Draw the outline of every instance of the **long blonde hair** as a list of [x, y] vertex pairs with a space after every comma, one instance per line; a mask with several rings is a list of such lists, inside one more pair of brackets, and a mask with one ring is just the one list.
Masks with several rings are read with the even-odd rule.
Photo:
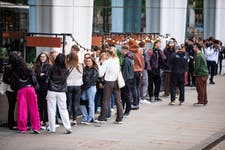
[[117, 53], [117, 49], [114, 47], [110, 47], [110, 49], [106, 52], [113, 58], [118, 58]]

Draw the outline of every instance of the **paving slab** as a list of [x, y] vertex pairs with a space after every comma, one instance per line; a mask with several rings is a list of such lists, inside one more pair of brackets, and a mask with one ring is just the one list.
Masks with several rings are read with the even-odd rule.
[[[46, 150], [44, 149], [53, 150], [148, 150], [152, 149], [163, 150], [176, 150], [201, 149], [221, 135], [222, 135], [225, 127], [225, 76], [215, 76], [216, 85], [208, 85], [208, 98], [209, 102], [208, 106], [196, 107], [192, 104], [196, 102], [197, 94], [195, 88], [187, 86], [185, 95], [186, 97], [184, 104], [180, 107], [178, 103], [174, 106], [168, 105], [169, 101], [169, 98], [163, 98], [163, 102], [154, 102], [148, 105], [141, 105], [139, 110], [131, 112], [131, 118], [124, 118], [123, 125], [117, 125], [113, 124], [115, 117], [114, 115], [108, 122], [99, 126], [95, 126], [95, 124], [89, 125], [83, 125], [79, 124], [78, 126], [72, 128], [73, 130], [72, 134], [66, 135], [63, 127], [57, 128], [57, 132], [53, 134], [49, 134], [42, 130], [40, 135], [31, 134], [31, 131], [25, 134], [20, 134], [15, 131], [11, 131], [5, 128], [0, 128], [0, 150]], [[223, 142], [221, 147], [220, 145], [217, 150], [225, 150]]]

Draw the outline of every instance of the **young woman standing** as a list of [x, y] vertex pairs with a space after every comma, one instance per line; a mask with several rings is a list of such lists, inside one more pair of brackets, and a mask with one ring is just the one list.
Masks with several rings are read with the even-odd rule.
[[76, 51], [72, 50], [73, 47], [74, 50], [75, 46], [75, 44], [71, 49], [71, 51], [67, 56], [66, 62], [67, 68], [71, 69], [70, 70], [70, 73], [67, 79], [67, 89], [68, 87], [67, 96], [67, 107], [70, 117], [72, 120], [71, 124], [74, 126], [78, 125], [77, 124], [76, 118], [77, 118], [79, 108], [79, 104], [81, 95], [81, 86], [83, 83], [82, 78], [83, 72], [83, 68], [82, 64], [79, 63], [78, 56]]
[[35, 75], [37, 79], [38, 85], [40, 86], [36, 87], [36, 92], [38, 97], [39, 115], [40, 113], [41, 126], [46, 126], [48, 121], [47, 104], [46, 95], [47, 97], [48, 83], [49, 73], [50, 65], [50, 61], [49, 56], [47, 52], [43, 51], [38, 56], [35, 63], [34, 68]]
[[54, 132], [56, 131], [55, 126], [56, 106], [58, 106], [60, 115], [62, 120], [62, 122], [66, 130], [66, 132], [64, 133], [68, 134], [72, 133], [71, 125], [70, 124], [69, 117], [67, 109], [66, 101], [67, 81], [66, 82], [69, 72], [69, 71], [66, 66], [65, 62], [66, 58], [66, 56], [62, 54], [58, 54], [56, 58], [54, 63], [50, 69], [49, 82], [47, 97], [48, 115], [49, 122], [49, 126], [47, 130], [49, 132]]
[[85, 105], [81, 105], [80, 107], [82, 114], [82, 123], [87, 124], [88, 124], [94, 121], [95, 105], [96, 86], [96, 83], [98, 79], [98, 68], [96, 63], [94, 59], [95, 58], [89, 57], [85, 59], [85, 63], [86, 65], [84, 69], [83, 76], [82, 96], [82, 100], [88, 100], [89, 104], [88, 106], [89, 110], [89, 114], [87, 111], [87, 109]]
[[11, 88], [15, 91], [17, 91], [17, 104], [18, 108], [17, 115], [17, 124], [18, 130], [22, 133], [26, 133], [27, 129], [27, 124], [28, 110], [29, 110], [32, 129], [35, 134], [39, 134], [40, 126], [40, 121], [38, 109], [37, 98], [34, 87], [35, 86], [34, 73], [27, 65], [23, 58], [19, 56], [13, 60], [12, 61], [12, 77], [10, 82]]

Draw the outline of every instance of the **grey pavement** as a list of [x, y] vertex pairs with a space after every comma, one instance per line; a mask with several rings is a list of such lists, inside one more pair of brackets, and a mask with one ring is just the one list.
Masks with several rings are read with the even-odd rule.
[[[121, 125], [112, 124], [116, 116], [114, 116], [105, 124], [98, 126], [96, 124], [90, 125], [83, 125], [79, 124], [77, 127], [73, 127], [73, 133], [68, 135], [62, 133], [64, 132], [64, 127], [57, 128], [57, 132], [53, 134], [48, 134], [43, 131], [38, 135], [34, 135], [29, 132], [25, 134], [20, 134], [15, 131], [10, 131], [5, 128], [0, 128], [0, 150], [46, 150], [44, 149], [53, 150], [176, 150], [199, 149], [203, 148], [221, 136], [225, 133], [225, 76], [215, 76], [215, 85], [208, 85], [208, 98], [209, 102], [207, 106], [197, 107], [192, 104], [196, 102], [197, 95], [195, 88], [189, 87], [186, 88], [186, 98], [185, 103], [180, 107], [177, 100], [177, 105], [173, 106], [168, 105], [169, 101], [169, 98], [163, 98], [163, 102], [154, 102], [148, 105], [146, 104], [141, 106], [140, 110], [132, 111], [130, 118], [124, 118], [124, 123]], [[223, 142], [216, 146], [217, 150], [225, 149]]]
[[225, 140], [223, 141], [211, 149], [214, 150], [224, 150], [225, 148]]

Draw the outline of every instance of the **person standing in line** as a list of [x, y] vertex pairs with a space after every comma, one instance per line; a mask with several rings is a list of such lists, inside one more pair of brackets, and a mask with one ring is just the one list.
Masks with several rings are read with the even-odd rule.
[[206, 105], [208, 103], [207, 94], [207, 87], [208, 71], [206, 59], [204, 55], [201, 51], [201, 46], [197, 43], [195, 43], [194, 46], [195, 58], [194, 56], [195, 63], [194, 74], [196, 78], [196, 88], [198, 95], [197, 97], [198, 101], [198, 102], [193, 105]]
[[34, 88], [37, 83], [36, 79], [35, 78], [33, 70], [29, 68], [24, 60], [20, 55], [13, 60], [12, 61], [12, 71], [10, 85], [13, 90], [17, 92], [17, 109], [18, 107], [17, 116], [17, 126], [18, 130], [22, 133], [26, 133], [27, 129], [27, 122], [28, 112], [29, 110], [31, 124], [34, 134], [39, 134], [40, 132], [40, 119], [38, 109], [38, 102], [36, 93]]
[[71, 71], [67, 79], [67, 88], [68, 90], [66, 94], [67, 94], [67, 107], [69, 114], [71, 120], [72, 118], [71, 124], [72, 126], [76, 126], [77, 124], [77, 118], [79, 107], [80, 100], [81, 94], [81, 87], [83, 83], [82, 79], [83, 73], [83, 68], [82, 64], [79, 63], [79, 61], [77, 53], [79, 50], [79, 49], [76, 45], [72, 45], [70, 53], [67, 56], [66, 60], [66, 64], [67, 68], [71, 70]]
[[[123, 106], [123, 107], [125, 110], [124, 115], [124, 117], [129, 117], [131, 108], [131, 99], [130, 97], [131, 89], [133, 85], [134, 71], [134, 64], [133, 55], [131, 51], [130, 53], [128, 46], [124, 45], [121, 48], [121, 52], [124, 56], [124, 57], [121, 70], [125, 83], [125, 85], [122, 89], [121, 87], [121, 95]], [[125, 108], [125, 104], [126, 104], [126, 108]]]
[[171, 38], [167, 43], [167, 45], [165, 49], [163, 50], [164, 54], [166, 57], [165, 64], [163, 68], [164, 74], [163, 79], [164, 95], [165, 97], [169, 96], [170, 92], [171, 75], [171, 69], [169, 63], [170, 60], [172, 55], [175, 51], [175, 44], [173, 40]]
[[218, 68], [217, 70], [218, 74], [221, 74], [222, 69], [223, 65], [224, 53], [224, 46], [223, 48], [222, 43], [223, 42], [219, 41], [219, 46], [218, 44], [219, 50], [219, 54], [218, 65], [217, 69]]
[[208, 42], [206, 42], [205, 54], [207, 62], [208, 70], [210, 73], [210, 83], [208, 84], [215, 84], [214, 79], [213, 81], [215, 73], [216, 69], [216, 65], [218, 62], [219, 54], [219, 50], [216, 44], [215, 43], [214, 44], [212, 40], [208, 40]]
[[[49, 57], [52, 64], [54, 64], [54, 62], [56, 58], [59, 53], [59, 51], [54, 49], [53, 48], [50, 52]], [[58, 108], [58, 106], [56, 106], [56, 125], [54, 126], [58, 127], [61, 125], [58, 125], [62, 122], [61, 119]]]
[[140, 96], [140, 103], [143, 104], [150, 104], [150, 103], [147, 99], [149, 98], [147, 98], [148, 82], [147, 66], [147, 56], [146, 45], [144, 41], [142, 41], [139, 43], [139, 47], [142, 49], [144, 61], [144, 67], [143, 72], [141, 78]]
[[[164, 62], [166, 58], [166, 56], [165, 56], [160, 48], [161, 47], [161, 43], [160, 40], [156, 40], [154, 43], [153, 49], [149, 49], [148, 52], [148, 64], [147, 68], [148, 72], [148, 79], [149, 83], [148, 92], [150, 97], [150, 101], [153, 101], [153, 96], [155, 97], [154, 101], [161, 101], [161, 99], [159, 97], [160, 88], [161, 84], [161, 79], [160, 70], [162, 69]], [[153, 87], [155, 88], [153, 91]]]
[[187, 54], [184, 45], [182, 44], [181, 46], [177, 46], [175, 49], [176, 52], [173, 53], [169, 61], [169, 65], [171, 69], [171, 80], [170, 84], [171, 84], [170, 88], [171, 100], [170, 105], [174, 105], [175, 104], [176, 92], [177, 87], [178, 87], [180, 92], [178, 93], [180, 94], [179, 99], [180, 102], [179, 105], [183, 105], [182, 104], [185, 100], [185, 91], [184, 87], [185, 77], [185, 72], [188, 71], [188, 62], [187, 64], [188, 58], [188, 52]]
[[194, 42], [193, 44], [193, 39], [188, 39], [186, 45], [186, 50], [189, 56], [189, 60], [188, 65], [189, 63], [188, 78], [188, 82], [187, 86], [195, 86], [195, 76], [193, 75], [194, 65], [194, 53], [193, 46]]
[[116, 52], [111, 49], [107, 51], [108, 55], [108, 59], [107, 60], [103, 62], [101, 66], [99, 66], [99, 77], [104, 77], [105, 82], [103, 94], [103, 107], [102, 107], [100, 115], [97, 120], [94, 120], [98, 123], [103, 123], [108, 120], [107, 119], [108, 108], [109, 106], [112, 94], [114, 94], [116, 107], [117, 107], [117, 114], [116, 119], [114, 123], [117, 124], [122, 124], [123, 116], [123, 110], [121, 98], [120, 89], [118, 85], [117, 80], [120, 70], [120, 65], [119, 60], [116, 54]]
[[[103, 103], [103, 94], [104, 86], [105, 80], [104, 82], [104, 77], [102, 77], [98, 79], [96, 87], [97, 89], [95, 100], [95, 104], [96, 112], [97, 113], [99, 114], [101, 111], [101, 110]], [[102, 52], [100, 55], [98, 64], [102, 65], [102, 63], [108, 59], [108, 56], [106, 52]]]
[[136, 110], [139, 109], [140, 90], [140, 84], [142, 73], [143, 75], [144, 66], [143, 49], [139, 48], [138, 44], [134, 40], [130, 40], [128, 43], [129, 47], [129, 50], [134, 53], [134, 77], [133, 81], [134, 85], [131, 90], [132, 90], [133, 99], [133, 103], [131, 107], [132, 110]]
[[88, 101], [88, 112], [85, 105], [81, 105], [80, 108], [82, 115], [82, 122], [80, 122], [87, 125], [93, 122], [94, 122], [95, 106], [96, 85], [96, 83], [98, 79], [98, 67], [94, 59], [95, 58], [90, 57], [85, 59], [85, 63], [86, 65], [83, 71], [83, 79], [82, 92], [81, 97], [83, 101]]
[[71, 125], [69, 119], [69, 115], [67, 110], [66, 97], [67, 85], [67, 81], [66, 81], [69, 74], [69, 70], [67, 68], [65, 63], [66, 59], [66, 56], [63, 54], [58, 54], [55, 60], [53, 65], [50, 67], [50, 71], [48, 88], [47, 97], [46, 96], [47, 101], [48, 111], [49, 127], [47, 128], [47, 132], [50, 133], [55, 132], [56, 130], [56, 125], [55, 127], [56, 119], [56, 106], [58, 106], [59, 111], [62, 121], [63, 124], [66, 130], [66, 132], [64, 133], [68, 134], [72, 133]]
[[[16, 98], [16, 92], [14, 91], [10, 88], [9, 88], [8, 88], [6, 92], [6, 94], [8, 101], [9, 108], [8, 109], [8, 126], [10, 130], [14, 130], [17, 129], [14, 117], [14, 114], [16, 102], [17, 101]], [[12, 70], [12, 61], [21, 54], [17, 53], [19, 52], [13, 51], [15, 52], [11, 52], [9, 56], [9, 60], [8, 63], [5, 68], [3, 76], [3, 82], [9, 85], [9, 86], [10, 87], [11, 78]]]
[[38, 97], [38, 101], [39, 111], [41, 123], [41, 129], [46, 128], [46, 127], [48, 123], [47, 103], [46, 97], [47, 95], [48, 85], [49, 71], [51, 64], [50, 65], [50, 60], [49, 56], [47, 52], [43, 51], [38, 56], [34, 65], [34, 69], [35, 75], [37, 79], [38, 84], [39, 86], [35, 88]]

